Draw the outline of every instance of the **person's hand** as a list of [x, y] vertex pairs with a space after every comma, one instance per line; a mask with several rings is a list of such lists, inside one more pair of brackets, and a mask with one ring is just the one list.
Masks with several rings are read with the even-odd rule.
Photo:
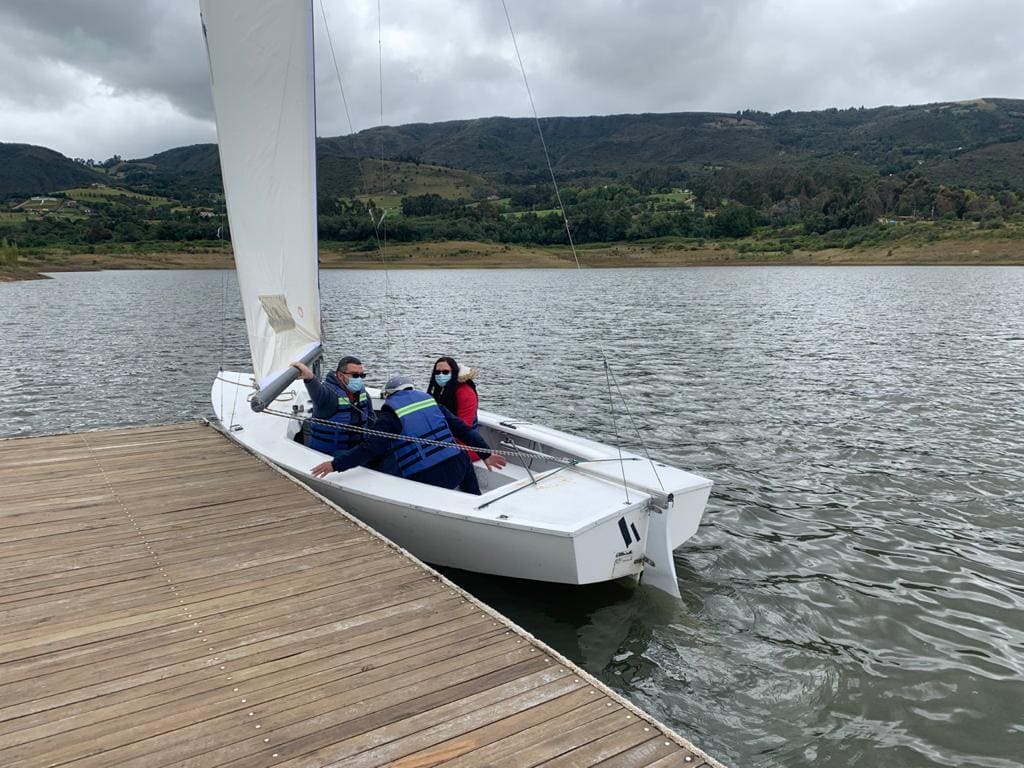
[[488, 458], [484, 460], [485, 465], [487, 466], [489, 470], [499, 470], [503, 468], [507, 465], [507, 460], [502, 456], [495, 454], [491, 454]]
[[298, 370], [301, 378], [305, 381], [311, 380], [315, 377], [312, 371], [306, 364], [299, 362], [294, 362], [290, 365]]
[[323, 477], [334, 471], [331, 461], [326, 461], [320, 464], [319, 464], [311, 469], [311, 474], [315, 477]]

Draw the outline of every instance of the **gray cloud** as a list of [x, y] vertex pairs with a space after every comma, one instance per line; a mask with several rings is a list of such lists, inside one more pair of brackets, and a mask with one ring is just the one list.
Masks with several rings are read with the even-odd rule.
[[[862, 0], [856, 3], [834, 0], [581, 0], [554, 4], [546, 0], [506, 0], [538, 111], [542, 116], [702, 110], [727, 111], [749, 108], [771, 111], [1023, 96], [1024, 49], [1016, 43], [1024, 22], [1024, 4], [1016, 0]], [[176, 0], [6, 0], [0, 7], [0, 72], [0, 140], [43, 144], [69, 155], [104, 159], [114, 153], [137, 158], [179, 145], [214, 140], [207, 73], [196, 2]], [[430, 122], [494, 115], [529, 116], [530, 109], [500, 0], [383, 1], [382, 7], [384, 123]], [[355, 130], [381, 122], [378, 71], [377, 4], [375, 0], [323, 0]], [[318, 50], [319, 134], [336, 136], [349, 130], [330, 59], [319, 0], [314, 0]]]

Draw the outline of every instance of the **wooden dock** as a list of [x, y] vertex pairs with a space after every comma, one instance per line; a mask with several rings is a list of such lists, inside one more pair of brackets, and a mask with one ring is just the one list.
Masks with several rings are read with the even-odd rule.
[[710, 758], [434, 572], [206, 424], [189, 424], [0, 440], [0, 767], [287, 766], [601, 766], [607, 768], [719, 765]]

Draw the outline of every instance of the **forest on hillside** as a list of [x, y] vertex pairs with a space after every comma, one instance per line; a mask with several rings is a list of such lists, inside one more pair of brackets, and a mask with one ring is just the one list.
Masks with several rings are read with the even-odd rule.
[[[1010, 100], [983, 100], [954, 104], [769, 114], [749, 111], [728, 115], [700, 113], [545, 119], [543, 123], [559, 188], [553, 186], [530, 121], [503, 118], [378, 129], [318, 142], [318, 216], [320, 240], [374, 249], [379, 236], [395, 242], [462, 240], [541, 245], [577, 244], [747, 238], [754, 235], [799, 247], [884, 242], [921, 223], [959, 222], [963, 229], [995, 230], [1024, 219], [1024, 103]], [[229, 239], [216, 145], [181, 147], [145, 159], [71, 160], [44, 148], [0, 144], [0, 238], [23, 249], [169, 246]]]
[[[865, 175], [854, 169], [824, 168], [803, 172], [785, 168], [763, 168], [683, 179], [666, 179], [660, 184], [648, 173], [632, 181], [590, 187], [566, 186], [559, 190], [574, 243], [645, 242], [655, 239], [737, 239], [758, 233], [791, 240], [797, 248], [812, 241], [835, 245], [883, 242], [915, 222], [958, 221], [980, 229], [997, 229], [1024, 218], [1021, 197], [1014, 191], [986, 193], [931, 183], [912, 172], [884, 177]], [[568, 244], [566, 225], [549, 185], [498, 185], [499, 192], [483, 199], [446, 197], [436, 193], [393, 195], [381, 199], [320, 196], [318, 222], [321, 241], [352, 243], [369, 250], [376, 248], [378, 236], [396, 242], [467, 240], [544, 245]], [[217, 193], [192, 193], [187, 201], [137, 194], [101, 187], [57, 192], [45, 209], [22, 208], [21, 216], [0, 219], [0, 237], [25, 249], [56, 247], [87, 249], [104, 244], [148, 245], [231, 239], [222, 199]], [[376, 231], [385, 210], [384, 225]]]

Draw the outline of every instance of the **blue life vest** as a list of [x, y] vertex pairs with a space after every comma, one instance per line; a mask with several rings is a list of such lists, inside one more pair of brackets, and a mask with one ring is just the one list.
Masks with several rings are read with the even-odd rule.
[[365, 391], [360, 393], [357, 403], [351, 403], [346, 392], [327, 379], [322, 383], [338, 396], [338, 410], [326, 420], [318, 419], [310, 422], [308, 447], [327, 454], [350, 449], [362, 441], [362, 435], [357, 432], [334, 427], [324, 421], [342, 425], [370, 426], [372, 419], [372, 402]]
[[[385, 405], [399, 417], [403, 435], [434, 440], [452, 444], [455, 440], [437, 402], [427, 394], [413, 390], [405, 390], [394, 393], [387, 398]], [[452, 445], [442, 446], [406, 441], [395, 439], [393, 455], [401, 476], [408, 478], [458, 455], [461, 451]]]

